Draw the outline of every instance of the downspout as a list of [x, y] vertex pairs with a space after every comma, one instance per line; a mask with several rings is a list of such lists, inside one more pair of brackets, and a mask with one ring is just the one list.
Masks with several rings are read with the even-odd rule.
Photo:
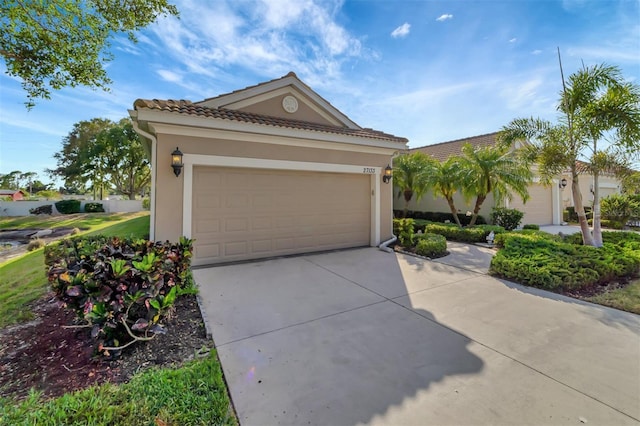
[[[132, 119], [132, 124], [134, 129], [137, 133], [151, 141], [151, 179], [150, 202], [150, 220], [149, 241], [155, 241], [155, 214], [156, 182], [156, 168], [157, 146], [157, 140], [155, 136], [143, 130], [139, 126], [138, 121]], [[129, 113], [135, 112], [133, 110]]]
[[[393, 234], [393, 194], [394, 192], [392, 187], [391, 194], [391, 199], [392, 197], [391, 204], [392, 216], [391, 233], [392, 237], [388, 240], [381, 243], [378, 247], [379, 249], [388, 253], [394, 253], [393, 249], [387, 246], [396, 242], [398, 238], [397, 236]], [[399, 155], [400, 155], [400, 151], [395, 151], [391, 158], [391, 162], [393, 165], [393, 159]], [[389, 183], [392, 185], [394, 183]]]

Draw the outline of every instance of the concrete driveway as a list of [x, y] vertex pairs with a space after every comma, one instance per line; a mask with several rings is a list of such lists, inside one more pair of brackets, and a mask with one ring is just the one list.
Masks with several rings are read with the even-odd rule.
[[377, 425], [580, 424], [607, 425], [640, 424], [640, 317], [509, 283], [484, 275], [481, 265], [468, 266], [473, 254], [465, 253], [463, 244], [461, 257], [429, 261], [369, 248], [194, 270], [207, 317], [241, 425], [340, 425], [373, 424]]

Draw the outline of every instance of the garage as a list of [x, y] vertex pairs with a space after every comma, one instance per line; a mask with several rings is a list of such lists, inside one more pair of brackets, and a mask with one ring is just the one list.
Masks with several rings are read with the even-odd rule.
[[524, 216], [520, 225], [531, 224], [546, 225], [554, 223], [553, 218], [553, 211], [552, 206], [554, 205], [552, 197], [552, 190], [551, 186], [546, 186], [535, 183], [529, 186], [528, 190], [530, 198], [525, 204], [520, 197], [516, 196], [509, 202], [509, 207], [524, 212]]
[[279, 170], [212, 167], [194, 167], [192, 236], [194, 240], [194, 264], [211, 264], [325, 250], [369, 245], [371, 208], [370, 177], [366, 175]]
[[376, 246], [393, 237], [392, 214], [393, 187], [391, 173], [394, 157], [406, 151], [408, 139], [360, 126], [304, 83], [292, 72], [283, 77], [199, 101], [179, 100], [137, 99], [129, 112], [133, 124], [149, 154], [153, 168], [150, 198], [150, 239], [176, 241], [183, 237], [194, 239], [193, 265], [209, 265], [364, 246]]

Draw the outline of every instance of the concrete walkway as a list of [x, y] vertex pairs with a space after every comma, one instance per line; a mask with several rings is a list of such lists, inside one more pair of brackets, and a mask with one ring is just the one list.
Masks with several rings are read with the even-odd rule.
[[[426, 261], [405, 255], [385, 253], [373, 248], [361, 249], [194, 270], [195, 279], [199, 283], [206, 316], [213, 335], [240, 422], [244, 425], [363, 425], [525, 425], [579, 424], [608, 425], [640, 424], [640, 317], [502, 281], [478, 272], [482, 266], [468, 261], [479, 253], [459, 252], [448, 260]], [[464, 263], [459, 267], [450, 265], [455, 258]]]

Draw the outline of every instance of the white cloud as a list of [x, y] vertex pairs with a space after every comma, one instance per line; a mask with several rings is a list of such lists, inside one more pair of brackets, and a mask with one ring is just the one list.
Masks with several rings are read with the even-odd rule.
[[453, 17], [453, 15], [451, 14], [444, 14], [440, 16], [435, 20], [441, 22], [454, 18]]
[[542, 53], [542, 50], [537, 49], [535, 50], [534, 50], [530, 53], [533, 55], [538, 55]]
[[509, 43], [515, 43], [517, 40], [517, 38], [513, 37], [515, 38], [511, 38], [509, 41]]
[[402, 37], [406, 37], [409, 34], [411, 25], [410, 24], [406, 22], [392, 31], [391, 36], [394, 38]]
[[178, 73], [169, 70], [163, 69], [159, 69], [155, 72], [164, 80], [173, 83], [181, 83], [183, 79], [182, 75]]

